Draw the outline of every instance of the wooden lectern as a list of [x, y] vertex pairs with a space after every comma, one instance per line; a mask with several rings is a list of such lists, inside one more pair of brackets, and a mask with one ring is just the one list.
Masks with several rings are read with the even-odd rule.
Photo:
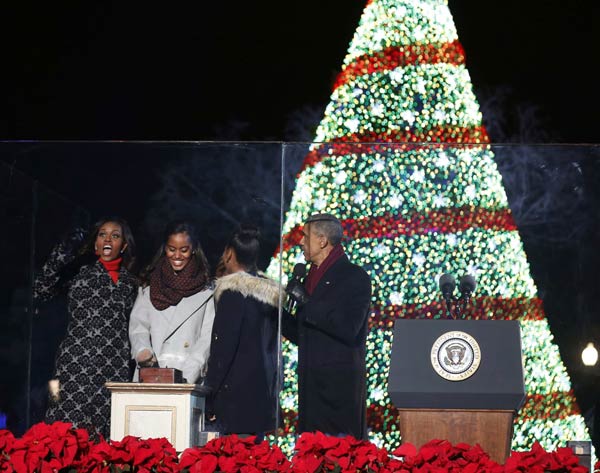
[[432, 439], [445, 439], [454, 444], [462, 442], [473, 445], [478, 444], [498, 463], [503, 464], [509, 456], [514, 416], [523, 403], [525, 397], [519, 325], [517, 321], [491, 320], [397, 320], [395, 324], [388, 387], [390, 398], [399, 412], [399, 420], [402, 442], [410, 442], [418, 448]]
[[204, 426], [204, 413], [205, 405], [204, 392], [201, 386], [193, 384], [137, 383], [107, 382], [106, 387], [111, 391], [111, 440], [121, 440], [128, 435], [144, 438], [167, 438], [178, 453], [188, 448], [200, 444], [200, 434]]

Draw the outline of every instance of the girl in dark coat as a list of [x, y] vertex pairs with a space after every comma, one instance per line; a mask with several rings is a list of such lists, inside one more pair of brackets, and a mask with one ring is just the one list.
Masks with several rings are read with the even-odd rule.
[[103, 384], [108, 381], [118, 381], [125, 382], [129, 380], [129, 360], [128, 317], [136, 297], [137, 281], [130, 271], [134, 261], [135, 245], [131, 230], [125, 221], [117, 217], [103, 219], [95, 224], [88, 240], [77, 255], [77, 239], [67, 239], [56, 246], [35, 281], [34, 296], [39, 301], [46, 301], [58, 294], [64, 286], [67, 290], [69, 320], [66, 337], [60, 344], [56, 360], [54, 378], [49, 384], [50, 398], [46, 416], [46, 422], [60, 421], [71, 422], [75, 427], [87, 429], [92, 435], [101, 434], [108, 439], [110, 414], [110, 394]]
[[207, 375], [205, 385], [212, 390], [211, 402], [213, 415], [223, 433], [254, 434], [261, 436], [265, 432], [275, 429], [277, 363], [277, 311], [279, 296], [279, 285], [258, 272], [256, 267], [259, 248], [258, 231], [255, 227], [245, 226], [235, 233], [227, 245], [222, 258], [227, 273], [217, 281], [215, 293], [216, 311]]

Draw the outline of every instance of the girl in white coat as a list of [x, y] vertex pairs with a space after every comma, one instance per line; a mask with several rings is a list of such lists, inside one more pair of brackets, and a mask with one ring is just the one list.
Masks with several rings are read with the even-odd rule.
[[[212, 288], [210, 284], [208, 264], [195, 230], [191, 224], [186, 222], [176, 222], [169, 225], [165, 233], [165, 239], [152, 263], [146, 271], [144, 284], [140, 289], [130, 317], [129, 333], [132, 357], [140, 367], [158, 363], [160, 367], [176, 368], [182, 371], [184, 379], [191, 383], [200, 382], [206, 368], [210, 347], [212, 327], [215, 313]], [[133, 380], [138, 381], [138, 369]]]

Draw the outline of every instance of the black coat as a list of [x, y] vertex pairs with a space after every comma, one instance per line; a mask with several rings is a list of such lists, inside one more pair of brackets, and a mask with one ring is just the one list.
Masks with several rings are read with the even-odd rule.
[[366, 438], [366, 368], [365, 361], [371, 288], [369, 276], [362, 268], [351, 263], [345, 254], [326, 271], [307, 303], [298, 310], [295, 318], [285, 312], [283, 330], [284, 335], [298, 346], [299, 419], [298, 428], [299, 433], [318, 430], [332, 435], [350, 434], [360, 439]]
[[277, 284], [269, 279], [240, 272], [219, 279], [215, 290], [216, 310], [207, 374], [205, 385], [212, 389], [213, 394], [209, 400], [220, 428], [225, 433], [261, 433], [274, 429], [276, 408], [277, 324], [279, 289]]

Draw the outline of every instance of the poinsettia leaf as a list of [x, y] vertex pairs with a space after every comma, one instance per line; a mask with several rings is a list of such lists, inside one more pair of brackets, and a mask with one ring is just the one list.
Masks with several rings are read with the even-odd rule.
[[417, 452], [417, 451], [416, 447], [412, 444], [407, 442], [408, 443], [404, 443], [399, 447], [392, 452], [393, 455], [399, 457], [412, 457], [416, 456]]
[[293, 461], [294, 471], [306, 473], [313, 473], [318, 471], [321, 467], [322, 463], [322, 459], [316, 457], [312, 455], [307, 455], [300, 458], [294, 458]]
[[425, 461], [428, 462], [432, 459], [435, 458], [440, 450], [434, 446], [431, 447], [427, 446], [423, 446], [419, 451]]

